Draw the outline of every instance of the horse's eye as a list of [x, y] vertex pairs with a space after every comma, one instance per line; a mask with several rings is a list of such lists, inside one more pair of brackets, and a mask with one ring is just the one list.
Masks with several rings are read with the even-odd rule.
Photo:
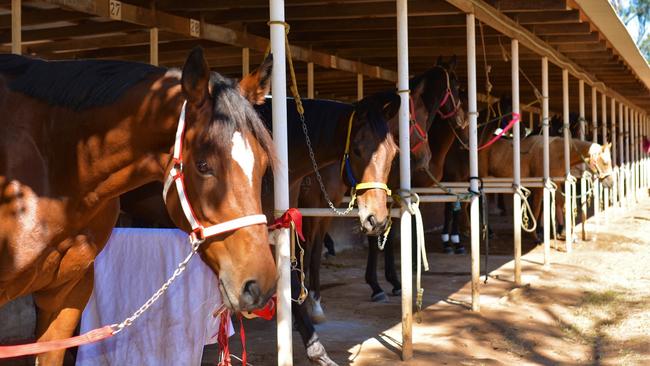
[[355, 155], [360, 157], [361, 155], [361, 151], [358, 147], [354, 147], [356, 148], [353, 148], [353, 152]]
[[199, 161], [198, 161], [196, 165], [198, 172], [203, 175], [208, 175], [212, 173], [212, 171], [207, 162], [203, 160]]

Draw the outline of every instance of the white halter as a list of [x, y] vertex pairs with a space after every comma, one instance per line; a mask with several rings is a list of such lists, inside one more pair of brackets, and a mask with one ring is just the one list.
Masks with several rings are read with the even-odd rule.
[[174, 182], [176, 188], [183, 212], [192, 229], [190, 236], [190, 240], [193, 244], [203, 242], [206, 238], [220, 234], [236, 230], [244, 227], [261, 224], [267, 224], [266, 216], [262, 214], [249, 215], [231, 220], [207, 227], [204, 227], [197, 218], [188, 199], [186, 194], [183, 175], [182, 147], [185, 129], [185, 115], [187, 102], [185, 101], [182, 107], [177, 128], [172, 159], [173, 165], [164, 183], [163, 198], [166, 202], [168, 192]]

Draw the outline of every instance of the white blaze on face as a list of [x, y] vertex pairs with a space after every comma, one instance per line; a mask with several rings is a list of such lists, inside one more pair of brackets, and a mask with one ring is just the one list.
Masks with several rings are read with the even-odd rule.
[[255, 160], [254, 155], [248, 141], [246, 141], [239, 131], [235, 131], [232, 137], [232, 148], [231, 153], [233, 161], [234, 160], [239, 164], [241, 168], [248, 178], [250, 184], [252, 187], [252, 179]]

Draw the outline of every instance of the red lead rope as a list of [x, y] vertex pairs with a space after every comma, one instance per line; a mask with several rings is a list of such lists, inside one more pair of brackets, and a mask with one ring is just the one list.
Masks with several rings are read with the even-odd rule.
[[482, 150], [486, 148], [487, 148], [493, 144], [498, 140], [507, 132], [514, 126], [514, 124], [520, 121], [520, 114], [512, 112], [513, 117], [506, 127], [498, 134], [496, 135], [492, 138], [486, 143], [477, 149], [478, 150]]

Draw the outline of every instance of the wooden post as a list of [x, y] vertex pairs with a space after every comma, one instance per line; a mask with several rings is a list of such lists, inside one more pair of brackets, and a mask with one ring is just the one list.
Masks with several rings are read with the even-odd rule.
[[357, 75], [357, 100], [359, 100], [363, 99], [364, 95], [364, 81], [363, 74], [359, 73]]
[[625, 177], [625, 169], [624, 165], [625, 157], [624, 134], [624, 120], [623, 115], [624, 107], [623, 103], [619, 102], [619, 106], [618, 129], [618, 152], [619, 168], [618, 191], [618, 199], [620, 207], [625, 207], [625, 191], [624, 187]]
[[242, 78], [250, 73], [250, 49], [248, 48], [242, 48]]
[[617, 136], [617, 124], [616, 101], [612, 96], [611, 101], [610, 109], [611, 123], [611, 130], [612, 152], [612, 164], [614, 167], [614, 183], [612, 189], [612, 204], [614, 207], [618, 206], [619, 201], [618, 190], [618, 182], [620, 174], [620, 170], [618, 160], [618, 154], [619, 146]]
[[149, 28], [150, 48], [150, 64], [157, 66], [159, 65], [159, 54], [158, 50], [159, 40], [159, 32], [157, 27]]
[[310, 99], [314, 99], [314, 63], [310, 61], [307, 65], [307, 97]]
[[11, 24], [12, 46], [12, 53], [18, 55], [22, 54], [21, 28], [21, 0], [11, 0]]

